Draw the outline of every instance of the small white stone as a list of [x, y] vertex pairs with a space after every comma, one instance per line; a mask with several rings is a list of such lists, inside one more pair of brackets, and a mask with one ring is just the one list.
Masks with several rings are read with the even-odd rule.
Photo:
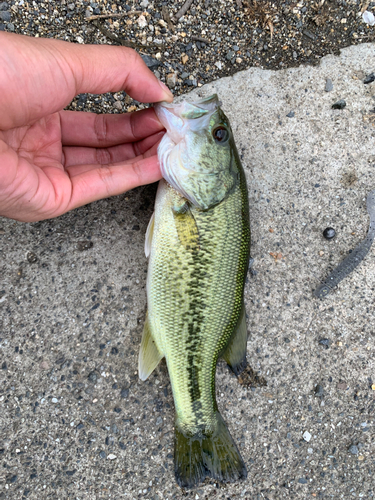
[[220, 70], [222, 69], [222, 62], [220, 61], [218, 61], [214, 63], [216, 67]]
[[305, 431], [303, 435], [303, 439], [307, 442], [309, 442], [310, 441], [312, 436], [311, 435], [308, 431]]
[[52, 398], [51, 402], [52, 400], [52, 403], [58, 403], [58, 399], [56, 398]]
[[362, 16], [364, 22], [369, 25], [372, 26], [374, 26], [375, 24], [375, 19], [374, 14], [368, 11], [365, 11]]
[[142, 15], [141, 14], [137, 21], [138, 25], [142, 28], [146, 27], [148, 23], [147, 24], [146, 18]]
[[117, 456], [113, 454], [109, 454], [107, 458], [110, 460], [113, 460], [117, 458]]

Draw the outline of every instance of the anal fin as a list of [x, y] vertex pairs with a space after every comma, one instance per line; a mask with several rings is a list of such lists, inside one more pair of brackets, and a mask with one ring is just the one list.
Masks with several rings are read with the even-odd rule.
[[222, 356], [237, 377], [245, 368], [247, 364], [246, 358], [247, 342], [247, 334], [246, 321], [245, 308], [243, 303], [240, 314], [236, 328], [231, 338], [227, 347]]
[[147, 313], [146, 320], [144, 326], [139, 354], [138, 367], [139, 378], [143, 381], [147, 379], [159, 363], [163, 356], [158, 349], [152, 336], [150, 327], [149, 322], [148, 315]]

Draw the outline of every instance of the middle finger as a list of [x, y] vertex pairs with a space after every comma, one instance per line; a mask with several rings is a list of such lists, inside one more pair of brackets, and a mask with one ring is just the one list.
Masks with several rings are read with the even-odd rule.
[[164, 136], [164, 131], [152, 135], [140, 141], [133, 143], [123, 144], [106, 148], [84, 147], [63, 147], [64, 161], [65, 168], [75, 165], [95, 164], [104, 165], [126, 161], [143, 154], [157, 143]]

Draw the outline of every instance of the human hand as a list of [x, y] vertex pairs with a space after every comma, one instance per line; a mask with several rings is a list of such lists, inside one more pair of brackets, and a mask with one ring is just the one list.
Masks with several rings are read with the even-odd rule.
[[161, 176], [156, 153], [157, 145], [164, 132], [152, 108], [133, 113], [107, 115], [63, 110], [77, 94], [86, 92], [96, 94], [123, 90], [140, 102], [172, 101], [173, 95], [153, 74], [134, 50], [123, 47], [73, 44], [56, 40], [33, 38], [0, 32], [0, 161], [0, 215], [26, 222], [36, 221], [58, 216], [72, 209], [102, 198], [120, 194], [137, 186], [157, 181]]

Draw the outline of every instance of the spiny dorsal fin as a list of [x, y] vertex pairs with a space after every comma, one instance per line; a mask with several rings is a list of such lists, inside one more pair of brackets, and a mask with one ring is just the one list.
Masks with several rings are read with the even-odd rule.
[[139, 378], [143, 381], [147, 379], [159, 363], [163, 356], [158, 349], [152, 337], [151, 331], [149, 323], [148, 315], [147, 313], [146, 320], [144, 326], [139, 354], [138, 367]]

